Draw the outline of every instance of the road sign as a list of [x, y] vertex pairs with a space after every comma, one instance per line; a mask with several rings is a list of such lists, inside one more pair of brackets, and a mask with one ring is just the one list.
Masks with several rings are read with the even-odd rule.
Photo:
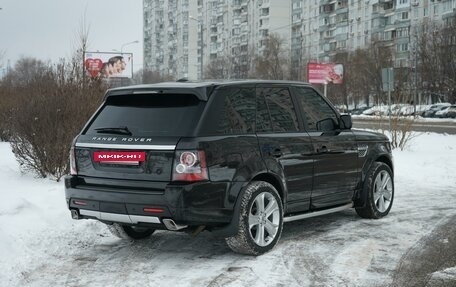
[[394, 91], [394, 69], [392, 68], [383, 68], [382, 71], [382, 83], [383, 91], [385, 92], [389, 92]]

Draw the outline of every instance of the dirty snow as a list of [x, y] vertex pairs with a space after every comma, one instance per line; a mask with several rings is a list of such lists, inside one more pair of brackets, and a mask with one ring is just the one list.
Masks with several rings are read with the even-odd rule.
[[[185, 234], [162, 231], [155, 233], [150, 239], [136, 242], [124, 241], [112, 237], [102, 223], [94, 221], [73, 221], [65, 204], [63, 184], [43, 179], [35, 179], [31, 174], [21, 174], [8, 143], [0, 143], [0, 280], [2, 286], [201, 286], [384, 286], [391, 283], [394, 271], [402, 256], [421, 238], [431, 233], [435, 227], [456, 214], [456, 175], [456, 136], [433, 134], [422, 134], [414, 139], [408, 151], [395, 151], [396, 195], [390, 215], [380, 220], [365, 220], [360, 218], [351, 210], [316, 218], [285, 224], [282, 238], [274, 250], [262, 256], [250, 257], [232, 253], [222, 241], [205, 232], [195, 238]], [[454, 267], [431, 274], [435, 280], [455, 276]]]

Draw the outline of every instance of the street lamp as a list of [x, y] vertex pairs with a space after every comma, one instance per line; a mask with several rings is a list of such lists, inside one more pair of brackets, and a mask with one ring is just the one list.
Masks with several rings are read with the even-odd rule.
[[139, 43], [139, 40], [135, 40], [135, 41], [125, 43], [121, 45], [121, 50], [120, 48], [121, 55], [123, 52], [123, 48], [128, 45], [132, 44]]
[[203, 79], [203, 67], [204, 69], [203, 62], [203, 22], [200, 20], [199, 20], [192, 16], [189, 16], [189, 19], [193, 20], [199, 23], [200, 27], [200, 53], [201, 57], [200, 66], [200, 77], [202, 81]]

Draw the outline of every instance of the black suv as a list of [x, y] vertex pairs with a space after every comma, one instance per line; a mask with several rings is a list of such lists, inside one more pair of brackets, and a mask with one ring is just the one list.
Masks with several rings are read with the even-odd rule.
[[137, 239], [148, 237], [157, 229], [180, 230], [196, 233], [206, 230], [225, 238], [229, 247], [236, 252], [257, 255], [272, 249], [281, 237], [283, 223], [338, 211], [353, 207], [360, 216], [366, 218], [380, 218], [388, 214], [392, 205], [394, 193], [392, 156], [389, 140], [381, 134], [352, 130], [351, 116], [339, 114], [328, 100], [306, 83], [278, 81], [249, 81], [198, 83], [166, 83], [118, 88], [107, 91], [104, 102], [75, 139], [71, 151], [71, 175], [65, 178], [66, 201], [74, 219], [97, 219], [106, 224], [111, 232], [120, 238]]

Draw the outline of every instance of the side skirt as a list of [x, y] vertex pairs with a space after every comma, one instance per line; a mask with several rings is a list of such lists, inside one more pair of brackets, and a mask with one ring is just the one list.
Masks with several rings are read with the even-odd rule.
[[284, 217], [283, 220], [285, 222], [289, 222], [304, 219], [323, 215], [337, 212], [345, 210], [353, 207], [353, 203], [351, 203], [344, 205], [329, 209], [302, 214]]

